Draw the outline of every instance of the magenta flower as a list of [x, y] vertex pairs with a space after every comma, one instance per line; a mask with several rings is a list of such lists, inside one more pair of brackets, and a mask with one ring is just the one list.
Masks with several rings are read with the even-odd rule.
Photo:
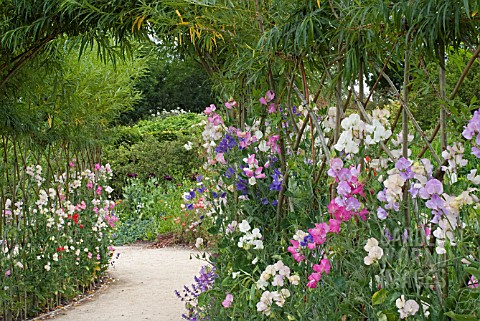
[[95, 163], [94, 170], [96, 171], [100, 170], [101, 166], [98, 162], [96, 165]]
[[268, 113], [271, 114], [276, 112], [276, 108], [274, 103], [271, 103], [268, 107]]
[[93, 183], [94, 182], [90, 181], [86, 184], [87, 189], [92, 189], [93, 187]]
[[299, 242], [295, 240], [290, 240], [291, 246], [287, 248], [288, 252], [290, 252], [296, 261], [299, 262], [303, 261], [305, 258], [305, 256], [299, 252]]
[[207, 106], [204, 112], [204, 113], [208, 115], [212, 113], [216, 110], [216, 106], [213, 104], [211, 104], [208, 108]]
[[329, 222], [329, 231], [330, 233], [334, 233], [338, 234], [340, 231], [340, 229], [341, 221], [334, 219], [330, 219]]
[[96, 194], [101, 195], [102, 193], [102, 188], [103, 190], [102, 186], [98, 186], [96, 190]]
[[321, 259], [320, 264], [314, 264], [313, 266], [313, 270], [321, 274], [325, 273], [328, 274], [330, 273], [331, 266], [329, 260], [327, 259]]
[[314, 242], [319, 245], [324, 243], [326, 241], [326, 237], [328, 230], [329, 232], [329, 227], [326, 223], [322, 223], [318, 224], [318, 223], [314, 225], [317, 227], [308, 230], [308, 231], [313, 238]]
[[474, 289], [474, 288], [478, 288], [479, 286], [479, 281], [472, 275], [470, 278], [469, 282], [468, 283], [468, 287]]
[[227, 294], [225, 299], [222, 303], [222, 306], [225, 308], [229, 308], [231, 306], [233, 299], [233, 295], [231, 294]]

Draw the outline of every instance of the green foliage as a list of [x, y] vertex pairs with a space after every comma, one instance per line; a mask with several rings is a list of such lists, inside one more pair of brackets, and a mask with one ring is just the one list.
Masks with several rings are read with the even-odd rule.
[[[170, 111], [178, 109], [196, 113], [200, 112], [213, 101], [211, 83], [201, 65], [189, 58], [183, 59], [169, 56], [167, 60], [165, 57], [157, 57], [157, 59], [150, 59], [148, 66], [148, 73], [144, 76], [136, 83], [135, 88], [142, 92], [142, 97], [131, 111], [123, 113], [120, 118], [121, 124], [131, 124], [150, 116], [159, 114], [163, 111]], [[160, 52], [154, 52], [153, 55], [166, 55], [166, 53]]]
[[[151, 120], [144, 120], [133, 126], [120, 126], [110, 129], [111, 135], [108, 145], [104, 145], [104, 159], [116, 169], [116, 175], [112, 184], [119, 193], [122, 189], [126, 175], [137, 176], [144, 182], [150, 177], [156, 177], [159, 185], [164, 185], [166, 179], [174, 178], [174, 182], [181, 183], [184, 178], [192, 174], [201, 164], [201, 158], [196, 147], [199, 143], [200, 129], [197, 125], [203, 118], [197, 114], [188, 113], [184, 114], [173, 114], [172, 116], [156, 117]], [[192, 142], [193, 149], [189, 151], [183, 146]]]
[[189, 211], [182, 210], [183, 200], [183, 192], [190, 187], [194, 188], [196, 184], [190, 181], [184, 181], [179, 185], [172, 183], [159, 185], [157, 178], [151, 178], [146, 181], [135, 179], [129, 179], [123, 188], [122, 198], [116, 208], [116, 213], [120, 220], [118, 230], [115, 239], [115, 244], [123, 244], [132, 243], [138, 240], [153, 241], [160, 235], [170, 233], [175, 234], [176, 241], [191, 244], [195, 243], [196, 237], [200, 236], [204, 236], [207, 226], [198, 227], [192, 228], [193, 224], [198, 221], [201, 214]]

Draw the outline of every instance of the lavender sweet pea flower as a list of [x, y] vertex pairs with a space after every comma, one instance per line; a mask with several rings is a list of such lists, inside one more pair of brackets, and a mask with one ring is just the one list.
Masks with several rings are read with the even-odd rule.
[[419, 192], [420, 197], [424, 199], [429, 199], [431, 195], [435, 194], [439, 195], [443, 193], [443, 185], [439, 180], [435, 179], [431, 179], [426, 183], [425, 187], [421, 188]]
[[480, 149], [476, 147], [472, 147], [472, 154], [478, 158], [480, 158]]
[[361, 205], [359, 201], [354, 197], [349, 197], [346, 202], [347, 204], [346, 209], [350, 211], [357, 211], [360, 209]]
[[399, 202], [390, 202], [392, 203], [387, 203], [385, 206], [386, 209], [393, 210], [397, 212], [399, 211], [400, 206]]
[[350, 170], [346, 168], [342, 168], [338, 173], [338, 180], [343, 181], [350, 181], [351, 177], [352, 179], [352, 174]]
[[349, 184], [345, 181], [342, 181], [338, 184], [337, 189], [338, 194], [342, 195], [343, 196], [347, 196], [350, 192], [351, 194], [351, 188]]
[[444, 200], [438, 195], [434, 194], [430, 197], [432, 198], [425, 203], [426, 207], [431, 209], [434, 210], [442, 210], [444, 207]]
[[384, 234], [385, 232], [385, 237], [390, 241], [394, 240], [393, 239], [393, 236], [389, 230], [388, 228], [385, 228]]
[[405, 180], [409, 179], [414, 177], [414, 174], [412, 170], [411, 169], [411, 162], [403, 157], [401, 157], [396, 163], [394, 167], [400, 171], [400, 176]]
[[338, 173], [343, 167], [343, 161], [339, 158], [334, 158], [330, 160], [330, 168], [327, 173], [328, 175], [332, 177], [337, 178]]
[[387, 202], [386, 194], [386, 190], [385, 189], [382, 191], [378, 192], [377, 197], [378, 200], [382, 202]]
[[381, 207], [378, 207], [377, 212], [377, 217], [382, 220], [386, 219], [388, 216], [388, 212], [387, 214], [386, 210]]

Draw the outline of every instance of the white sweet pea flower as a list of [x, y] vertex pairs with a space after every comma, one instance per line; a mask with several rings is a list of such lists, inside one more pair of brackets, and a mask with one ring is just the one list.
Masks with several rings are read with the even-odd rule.
[[367, 244], [364, 246], [364, 250], [368, 252], [369, 252], [371, 248], [378, 246], [378, 240], [377, 240], [374, 238], [370, 238], [367, 240]]
[[400, 319], [404, 319], [410, 316], [414, 316], [418, 311], [420, 307], [419, 306], [417, 302], [413, 300], [409, 300], [405, 301], [405, 299], [404, 295], [400, 295], [402, 296], [396, 300], [396, 305], [400, 314]]
[[244, 220], [238, 225], [240, 232], [245, 233], [249, 231], [250, 231], [251, 227], [249, 223], [245, 220]]

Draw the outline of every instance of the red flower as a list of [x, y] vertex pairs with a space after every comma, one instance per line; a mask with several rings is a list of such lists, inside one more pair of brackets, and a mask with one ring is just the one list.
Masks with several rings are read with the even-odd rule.
[[57, 250], [57, 252], [65, 251], [65, 247], [63, 245], [62, 247], [58, 247]]
[[72, 219], [76, 225], [77, 223], [78, 225], [79, 215], [78, 213], [74, 213], [74, 215], [73, 215]]

